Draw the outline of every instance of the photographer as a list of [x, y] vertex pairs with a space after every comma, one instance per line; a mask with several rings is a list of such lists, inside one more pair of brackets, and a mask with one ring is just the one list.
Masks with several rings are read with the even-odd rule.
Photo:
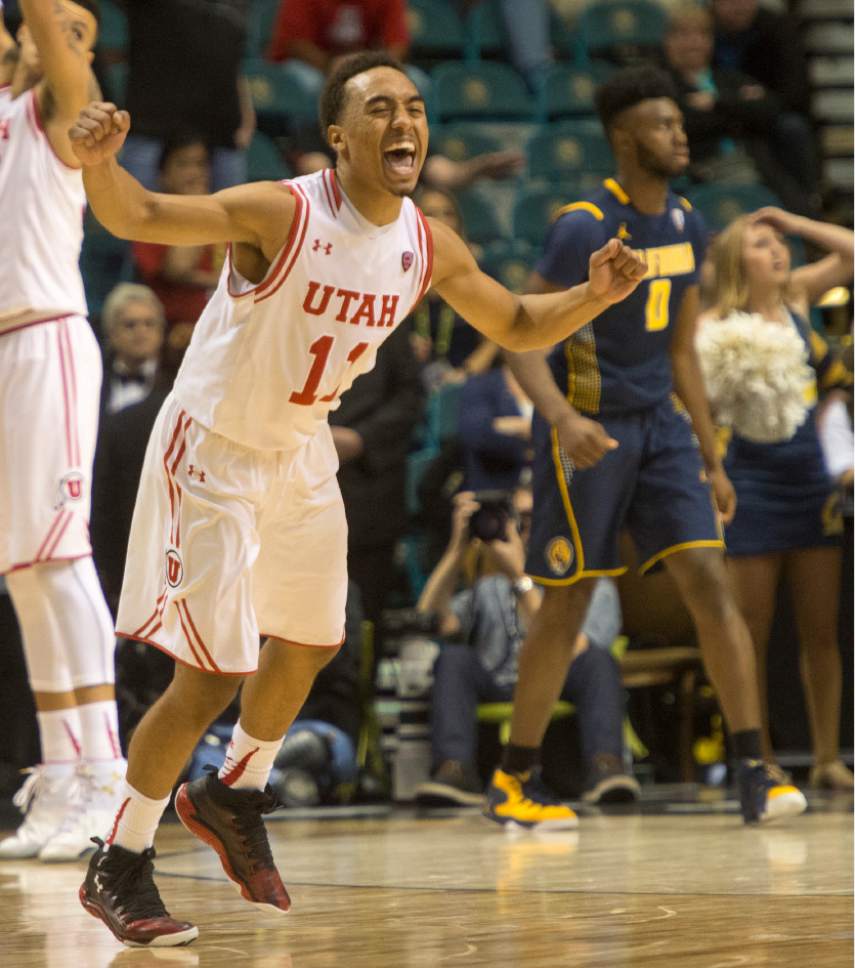
[[[529, 489], [519, 488], [512, 495], [501, 492], [462, 492], [456, 496], [449, 545], [426, 585], [416, 608], [423, 613], [436, 613], [442, 645], [435, 667], [432, 707], [433, 770], [431, 780], [419, 787], [416, 798], [429, 803], [480, 804], [482, 787], [475, 769], [478, 702], [511, 702], [517, 674], [517, 657], [526, 629], [540, 605], [540, 592], [523, 572], [533, 498]], [[583, 798], [590, 802], [636, 799], [640, 793], [637, 781], [623, 770], [622, 729], [624, 701], [619, 668], [608, 649], [620, 628], [620, 605], [613, 582], [599, 581], [584, 626], [577, 639], [573, 659], [561, 698], [576, 704], [582, 752], [587, 777]], [[454, 595], [462, 573], [467, 575], [466, 589]]]

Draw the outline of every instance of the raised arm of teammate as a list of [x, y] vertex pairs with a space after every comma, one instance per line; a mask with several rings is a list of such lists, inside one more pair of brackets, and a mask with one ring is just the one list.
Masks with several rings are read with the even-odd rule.
[[582, 327], [614, 303], [622, 300], [634, 290], [646, 272], [646, 265], [638, 254], [615, 238], [590, 256], [588, 282], [559, 292], [517, 296], [480, 270], [468, 247], [450, 227], [430, 219], [434, 242], [433, 288], [455, 311], [486, 336], [508, 349], [519, 351], [550, 347]]
[[41, 116], [51, 145], [63, 161], [76, 167], [77, 161], [71, 149], [67, 131], [70, 124], [98, 90], [91, 68], [92, 52], [97, 34], [97, 23], [93, 15], [81, 7], [56, 0], [19, 0], [25, 28], [29, 33], [38, 51], [44, 76], [42, 84], [36, 89]]

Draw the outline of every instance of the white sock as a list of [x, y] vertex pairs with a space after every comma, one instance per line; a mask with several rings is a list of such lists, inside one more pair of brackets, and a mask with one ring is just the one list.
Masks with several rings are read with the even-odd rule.
[[271, 741], [258, 740], [246, 733], [238, 722], [235, 726], [223, 766], [218, 773], [219, 780], [233, 789], [252, 789], [263, 790], [266, 785], [276, 756], [284, 738]]
[[117, 845], [134, 852], [141, 853], [149, 847], [153, 846], [155, 833], [163, 813], [169, 802], [169, 796], [161, 800], [155, 800], [147, 797], [137, 791], [125, 780], [122, 799], [111, 830], [105, 841], [107, 845]]
[[116, 704], [114, 699], [83, 704], [77, 707], [81, 723], [82, 749], [82, 758], [88, 762], [99, 762], [122, 760], [122, 754], [120, 745]]
[[41, 744], [42, 762], [47, 765], [74, 765], [80, 760], [82, 750], [81, 725], [77, 707], [45, 712], [37, 712], [37, 717]]

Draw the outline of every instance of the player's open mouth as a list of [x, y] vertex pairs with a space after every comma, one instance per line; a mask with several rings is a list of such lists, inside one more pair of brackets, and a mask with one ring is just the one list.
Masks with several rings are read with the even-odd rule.
[[395, 172], [402, 175], [410, 175], [415, 172], [416, 156], [415, 147], [409, 144], [393, 146], [384, 151], [384, 163]]

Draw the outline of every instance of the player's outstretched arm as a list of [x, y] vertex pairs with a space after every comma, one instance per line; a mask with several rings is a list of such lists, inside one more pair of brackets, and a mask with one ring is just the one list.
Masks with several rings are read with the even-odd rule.
[[244, 243], [257, 247], [269, 261], [279, 251], [290, 230], [295, 204], [291, 193], [275, 183], [265, 182], [231, 188], [208, 196], [169, 195], [148, 191], [115, 160], [130, 128], [130, 115], [108, 102], [92, 102], [79, 115], [69, 134], [74, 154], [83, 166], [84, 186], [94, 214], [111, 233], [121, 238], [170, 245], [198, 245], [222, 242]]
[[433, 287], [455, 311], [485, 335], [507, 349], [522, 351], [552, 346], [574, 332], [634, 290], [646, 272], [646, 266], [640, 256], [614, 238], [591, 256], [588, 282], [561, 292], [516, 296], [480, 270], [471, 253], [456, 233], [443, 224], [430, 220], [434, 241], [434, 259]]

